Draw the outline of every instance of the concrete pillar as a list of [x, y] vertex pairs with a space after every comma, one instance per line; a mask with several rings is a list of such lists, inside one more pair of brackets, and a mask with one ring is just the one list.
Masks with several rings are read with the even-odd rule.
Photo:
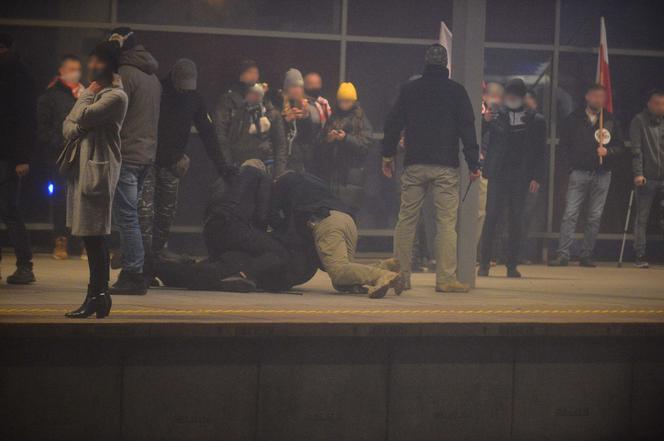
[[[465, 86], [468, 92], [475, 111], [477, 136], [479, 142], [481, 126], [480, 112], [481, 108], [481, 85], [483, 80], [486, 0], [454, 0], [453, 11], [453, 30], [452, 78]], [[458, 235], [458, 276], [460, 281], [475, 286], [475, 268], [477, 245], [478, 184], [474, 183], [471, 187], [466, 200], [459, 206]], [[460, 151], [461, 162], [460, 201], [466, 190], [468, 183], [468, 169]]]

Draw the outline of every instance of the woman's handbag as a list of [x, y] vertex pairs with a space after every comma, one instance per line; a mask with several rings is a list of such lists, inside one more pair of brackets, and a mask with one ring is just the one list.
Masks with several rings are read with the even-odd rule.
[[79, 166], [80, 142], [80, 138], [68, 140], [67, 141], [56, 161], [56, 167], [59, 174], [64, 177], [70, 177], [74, 175], [78, 172]]

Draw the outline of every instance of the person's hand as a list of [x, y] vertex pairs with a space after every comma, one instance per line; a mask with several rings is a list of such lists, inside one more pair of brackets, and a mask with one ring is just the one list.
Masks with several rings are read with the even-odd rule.
[[184, 155], [175, 163], [174, 168], [175, 174], [180, 178], [182, 178], [187, 172], [190, 166], [190, 159], [186, 154], [182, 154]]
[[608, 150], [603, 146], [599, 146], [597, 149], [597, 153], [599, 157], [603, 157], [607, 156], [608, 152]]
[[305, 117], [303, 110], [299, 108], [295, 107], [291, 107], [291, 108], [285, 111], [284, 113], [284, 117], [287, 122], [292, 122], [292, 121], [297, 119], [301, 119]]
[[18, 177], [22, 177], [26, 176], [29, 172], [30, 167], [28, 163], [24, 163], [20, 164], [16, 164], [15, 171]]
[[394, 176], [395, 170], [395, 165], [394, 158], [387, 158], [383, 157], [382, 162], [382, 172], [384, 176], [388, 178], [392, 178]]
[[338, 130], [337, 133], [337, 139], [341, 141], [343, 141], [344, 140], [346, 136], [346, 132], [342, 130]]
[[537, 181], [533, 180], [532, 179], [529, 185], [529, 189], [530, 193], [536, 193], [539, 191], [540, 185]]
[[494, 118], [494, 114], [488, 109], [483, 113], [483, 117], [486, 122], [491, 122]]
[[327, 133], [326, 138], [326, 142], [330, 143], [336, 140], [337, 138], [336, 134], [336, 130], [331, 130]]
[[476, 180], [481, 177], [481, 172], [479, 168], [473, 171], [469, 171], [469, 178], [471, 182]]
[[102, 89], [103, 88], [98, 82], [94, 81], [88, 86], [88, 90], [95, 94], [99, 93]]
[[634, 178], [634, 184], [637, 186], [644, 186], [646, 183], [646, 179], [644, 176], [640, 175], [635, 177]]

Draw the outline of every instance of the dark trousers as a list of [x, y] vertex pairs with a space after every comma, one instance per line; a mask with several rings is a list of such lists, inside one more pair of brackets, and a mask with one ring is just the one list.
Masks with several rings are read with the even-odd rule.
[[180, 178], [173, 173], [170, 167], [155, 165], [145, 178], [141, 195], [138, 206], [141, 231], [145, 252], [149, 254], [158, 254], [166, 244], [170, 235], [170, 230], [176, 214], [178, 189]]
[[19, 204], [21, 187], [21, 181], [15, 173], [14, 164], [4, 161], [0, 161], [0, 220], [6, 225], [10, 241], [13, 246], [17, 260], [17, 267], [24, 267], [32, 269], [32, 255], [29, 235], [27, 231], [19, 208]]
[[83, 240], [88, 257], [89, 274], [89, 284], [93, 294], [97, 294], [107, 291], [109, 279], [110, 258], [104, 236], [84, 236]]
[[252, 259], [245, 273], [253, 280], [263, 279], [267, 275], [284, 269], [288, 262], [289, 253], [284, 246], [263, 231], [254, 228], [239, 219], [235, 219], [231, 215], [224, 218], [218, 218], [207, 223], [204, 229], [204, 236], [209, 255], [211, 260], [219, 260], [224, 253], [232, 251], [247, 253]]
[[511, 179], [507, 180], [489, 179], [487, 193], [486, 218], [483, 229], [481, 247], [481, 266], [489, 267], [492, 256], [493, 242], [497, 233], [499, 221], [506, 209], [507, 212], [508, 243], [507, 250], [507, 267], [515, 268], [518, 263], [519, 252], [523, 233], [523, 216], [528, 185], [525, 179]]

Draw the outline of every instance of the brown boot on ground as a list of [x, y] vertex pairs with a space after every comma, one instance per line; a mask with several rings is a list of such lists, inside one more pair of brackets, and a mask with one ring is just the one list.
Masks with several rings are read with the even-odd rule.
[[370, 287], [368, 297], [374, 299], [383, 298], [390, 289], [394, 288], [396, 295], [400, 295], [404, 289], [403, 279], [399, 273], [389, 272], [380, 277], [374, 286]]
[[55, 239], [55, 244], [54, 249], [52, 254], [54, 259], [59, 260], [68, 260], [67, 244], [68, 242], [66, 237], [60, 236]]
[[435, 287], [437, 292], [456, 293], [463, 293], [468, 292], [470, 288], [469, 285], [461, 283], [457, 280]]
[[400, 270], [400, 265], [398, 259], [397, 259], [393, 257], [382, 261], [378, 262], [377, 266], [382, 269], [393, 272], [399, 272]]

